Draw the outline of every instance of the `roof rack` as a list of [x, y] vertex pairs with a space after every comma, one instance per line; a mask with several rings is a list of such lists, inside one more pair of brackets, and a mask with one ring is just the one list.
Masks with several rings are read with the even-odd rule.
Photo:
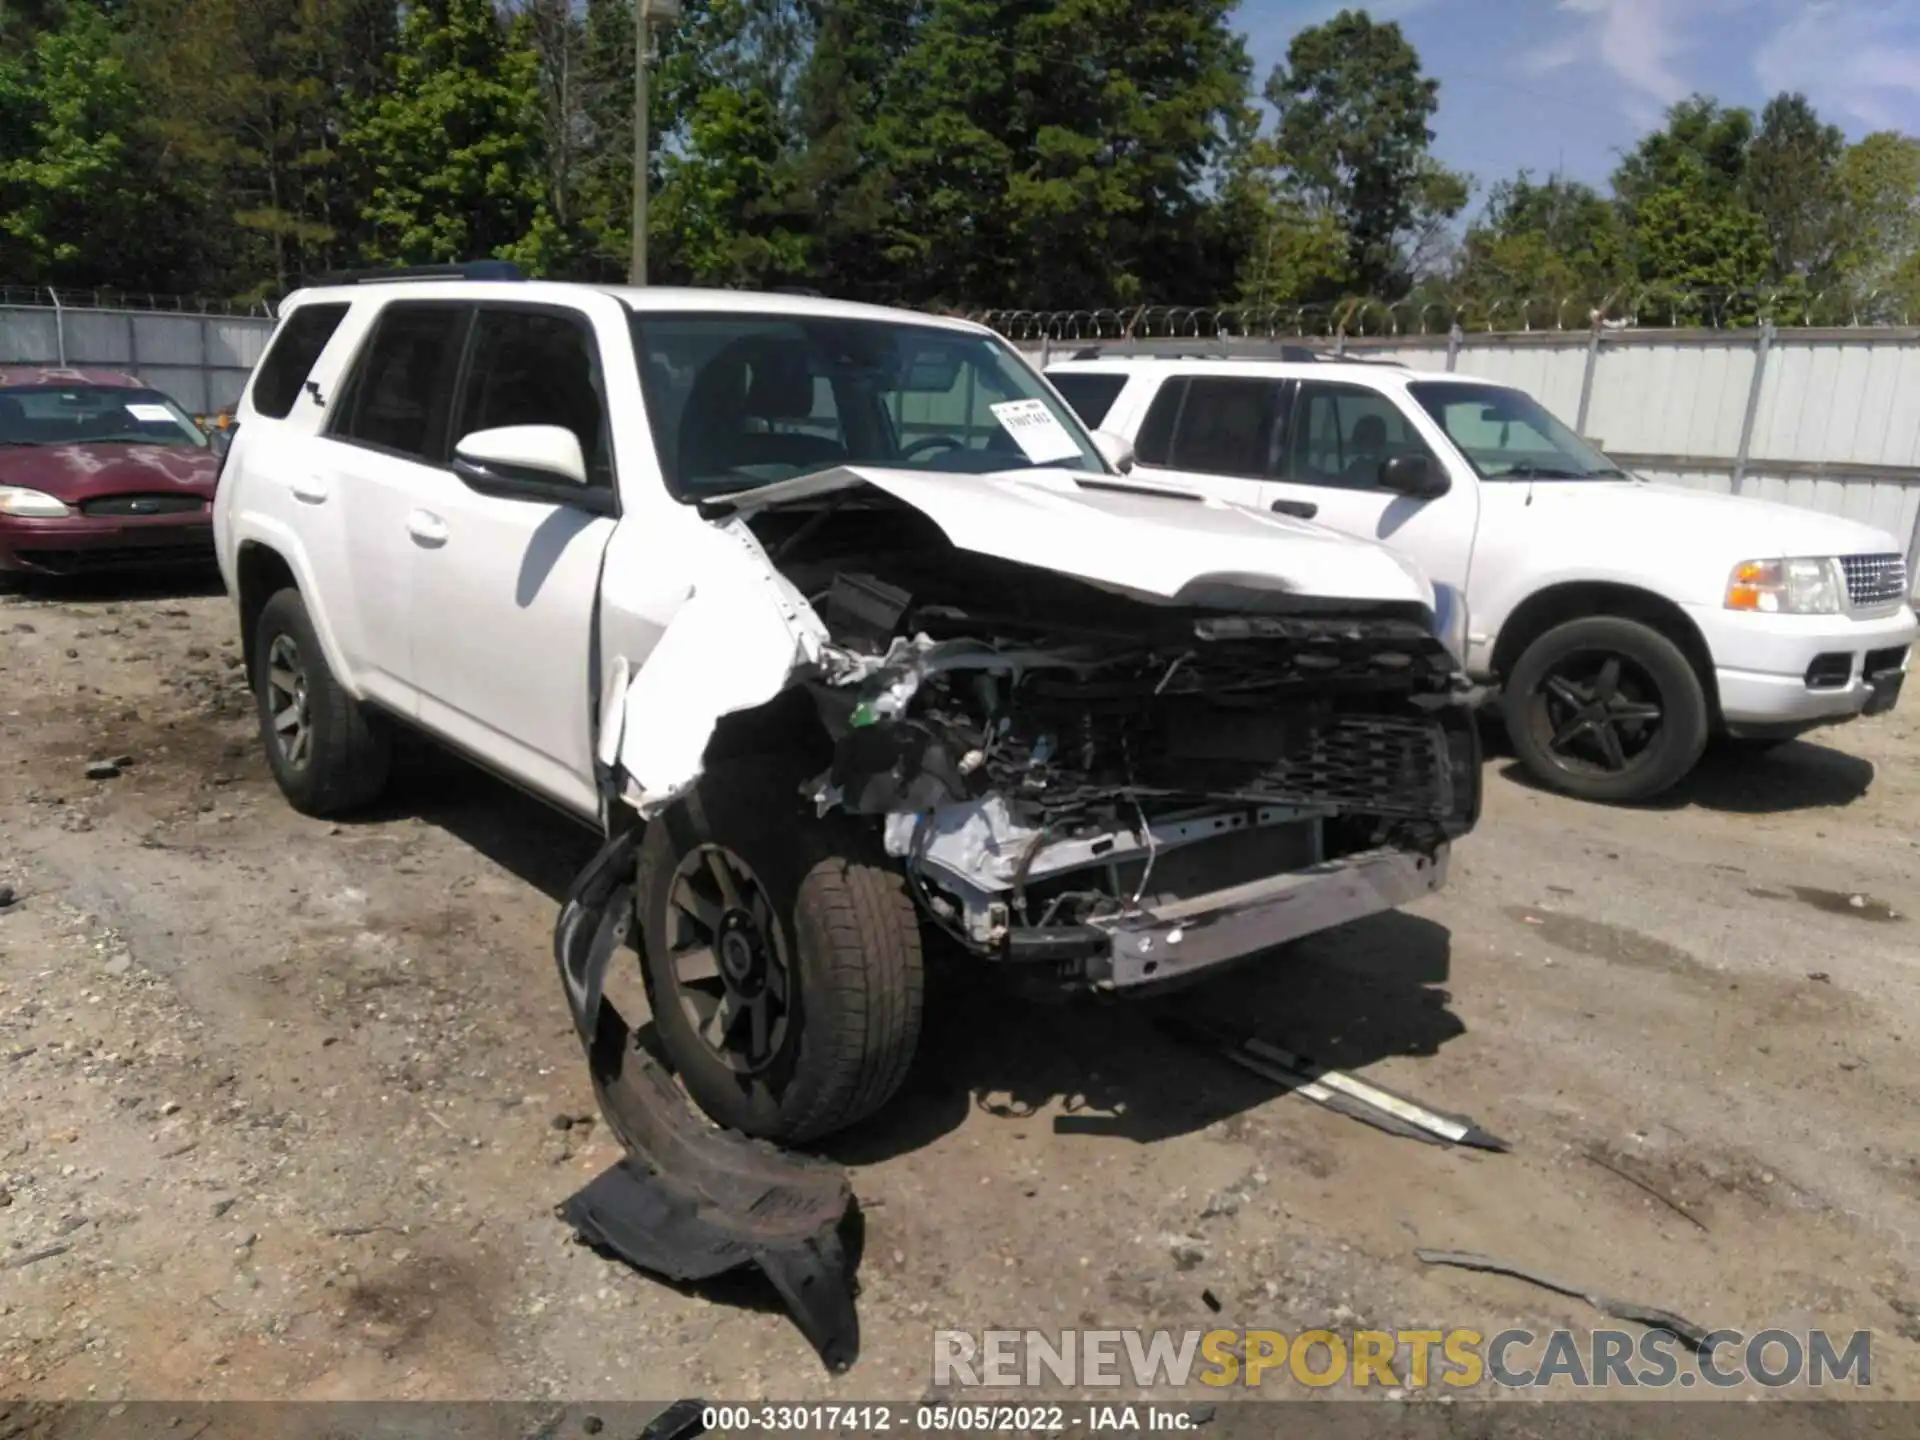
[[1382, 365], [1400, 369], [1408, 368], [1404, 362], [1387, 357], [1351, 352], [1336, 352], [1293, 343], [1252, 341], [1247, 343], [1233, 338], [1214, 339], [1193, 338], [1104, 342], [1081, 347], [1066, 357], [1075, 360], [1134, 358], [1283, 361], [1293, 363], [1326, 363]]
[[386, 267], [340, 271], [323, 275], [310, 283], [317, 285], [371, 284], [428, 279], [480, 281], [522, 281], [526, 278], [516, 263], [506, 260], [487, 259], [467, 262], [426, 265]]

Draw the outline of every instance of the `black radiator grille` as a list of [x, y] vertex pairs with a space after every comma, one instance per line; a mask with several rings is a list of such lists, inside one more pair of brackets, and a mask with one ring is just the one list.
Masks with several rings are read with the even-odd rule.
[[160, 494], [156, 495], [119, 495], [98, 498], [82, 502], [80, 508], [85, 516], [135, 518], [201, 512], [208, 508], [205, 498], [197, 495]]

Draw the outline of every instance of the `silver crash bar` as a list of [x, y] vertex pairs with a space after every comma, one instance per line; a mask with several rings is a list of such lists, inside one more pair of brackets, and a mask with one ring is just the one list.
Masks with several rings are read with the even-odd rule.
[[1449, 849], [1442, 844], [1431, 854], [1386, 849], [1370, 851], [1145, 910], [1090, 920], [1087, 925], [1110, 936], [1110, 954], [1090, 962], [1088, 976], [1099, 988], [1120, 989], [1163, 982], [1403, 905], [1441, 888], [1445, 881]]

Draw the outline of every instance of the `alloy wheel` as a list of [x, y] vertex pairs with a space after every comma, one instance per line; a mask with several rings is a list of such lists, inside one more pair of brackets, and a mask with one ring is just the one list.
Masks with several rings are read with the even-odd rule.
[[669, 885], [667, 939], [678, 1003], [700, 1041], [722, 1062], [738, 1073], [751, 1074], [766, 1069], [783, 1050], [794, 1006], [793, 977], [787, 946], [766, 889], [749, 864], [723, 845], [702, 845], [681, 858]]
[[1657, 747], [1663, 731], [1664, 714], [1660, 690], [1651, 675], [1630, 657], [1615, 652], [1575, 651], [1556, 662], [1539, 683], [1533, 723], [1556, 763], [1575, 773], [1620, 775], [1643, 764]]
[[308, 674], [297, 643], [291, 636], [282, 634], [274, 637], [268, 652], [267, 685], [268, 705], [276, 743], [284, 760], [293, 768], [304, 768], [310, 756], [312, 741]]

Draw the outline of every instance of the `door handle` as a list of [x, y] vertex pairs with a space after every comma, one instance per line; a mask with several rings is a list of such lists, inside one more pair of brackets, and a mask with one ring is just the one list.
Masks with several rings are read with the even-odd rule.
[[449, 538], [449, 528], [442, 518], [428, 511], [416, 509], [410, 512], [407, 519], [408, 532], [417, 542], [430, 547], [442, 546]]
[[303, 503], [316, 505], [325, 503], [329, 496], [329, 487], [324, 476], [313, 475], [294, 480], [289, 488], [295, 499]]
[[1318, 508], [1316, 503], [1294, 500], [1283, 499], [1272, 502], [1270, 510], [1305, 520], [1312, 520], [1317, 516]]

